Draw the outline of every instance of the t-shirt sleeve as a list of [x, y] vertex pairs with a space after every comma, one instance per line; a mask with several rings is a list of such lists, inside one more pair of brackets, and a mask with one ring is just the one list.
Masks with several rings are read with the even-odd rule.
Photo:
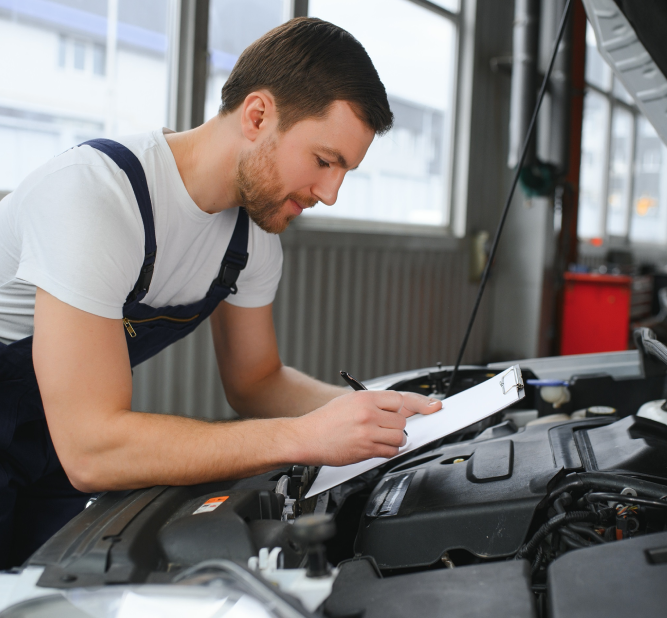
[[58, 169], [39, 180], [22, 198], [19, 224], [22, 228], [23, 245], [16, 277], [33, 284], [71, 306], [102, 317], [116, 319], [122, 318], [122, 308], [128, 294], [134, 285], [143, 261], [143, 226], [137, 207], [130, 202], [133, 197], [129, 183], [124, 175], [117, 177], [112, 170], [102, 165], [72, 164]]
[[249, 259], [246, 268], [240, 273], [237, 283], [238, 290], [237, 294], [228, 296], [225, 301], [235, 306], [250, 308], [265, 306], [272, 303], [275, 297], [282, 272], [283, 257], [282, 248], [279, 236], [262, 231], [255, 223], [251, 221], [249, 231], [249, 241], [248, 245]]

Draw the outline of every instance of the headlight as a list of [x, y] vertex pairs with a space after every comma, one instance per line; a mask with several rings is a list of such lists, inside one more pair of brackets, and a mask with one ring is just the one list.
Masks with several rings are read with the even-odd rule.
[[18, 604], [0, 614], [4, 618], [93, 618], [273, 618], [279, 616], [265, 606], [261, 601], [228, 582], [221, 582], [220, 585], [210, 585], [205, 587], [170, 585], [114, 586], [97, 589], [70, 589], [61, 593], [38, 598]]
[[227, 560], [213, 560], [200, 563], [183, 571], [169, 584], [119, 585], [96, 588], [73, 588], [19, 603], [0, 612], [0, 618], [304, 618], [308, 615], [298, 603], [284, 596], [270, 584], [234, 562]]

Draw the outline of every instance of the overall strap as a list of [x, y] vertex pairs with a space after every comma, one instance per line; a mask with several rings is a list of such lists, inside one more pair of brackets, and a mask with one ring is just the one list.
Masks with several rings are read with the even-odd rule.
[[246, 267], [248, 259], [248, 251], [249, 219], [245, 208], [240, 207], [235, 227], [229, 244], [226, 252], [223, 258], [218, 276], [213, 281], [209, 290], [209, 295], [217, 287], [222, 287], [226, 297], [229, 293], [236, 294], [237, 290], [236, 282], [242, 270]]
[[140, 301], [144, 298], [149, 289], [153, 273], [157, 249], [152, 204], [144, 170], [138, 158], [125, 146], [112, 140], [99, 138], [87, 141], [81, 144], [90, 146], [104, 153], [116, 163], [120, 169], [125, 172], [135, 194], [144, 226], [145, 240], [145, 252], [144, 259], [138, 279], [133, 289], [128, 296], [126, 302]]

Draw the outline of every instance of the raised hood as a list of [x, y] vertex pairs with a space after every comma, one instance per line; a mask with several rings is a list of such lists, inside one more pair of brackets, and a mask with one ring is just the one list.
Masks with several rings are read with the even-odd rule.
[[664, 143], [667, 143], [667, 0], [583, 0], [587, 15], [595, 32], [598, 50], [656, 130]]

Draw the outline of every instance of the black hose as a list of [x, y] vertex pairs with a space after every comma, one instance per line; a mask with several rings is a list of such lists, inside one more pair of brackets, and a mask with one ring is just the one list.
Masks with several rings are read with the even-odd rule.
[[554, 508], [558, 514], [566, 513], [566, 506], [569, 506], [572, 502], [572, 498], [571, 494], [567, 492], [563, 492], [554, 502]]
[[642, 506], [667, 509], [667, 502], [661, 502], [618, 493], [610, 493], [594, 492], [586, 495], [586, 500], [591, 503], [595, 503], [611, 501], [618, 502], [624, 504], [636, 504]]
[[539, 571], [544, 555], [544, 548], [540, 545], [537, 550], [536, 555], [532, 563], [531, 568], [531, 575], [535, 574]]
[[601, 535], [598, 534], [592, 529], [582, 524], [572, 524], [568, 524], [567, 529], [571, 530], [575, 532], [580, 535], [583, 535], [592, 540], [596, 543], [601, 544], [607, 543], [606, 542]]
[[640, 472], [626, 470], [622, 469], [615, 469], [608, 469], [603, 473], [625, 477], [631, 477], [652, 482], [659, 484], [665, 484], [665, 477], [657, 475]]
[[579, 535], [569, 530], [568, 530], [567, 526], [563, 526], [558, 532], [565, 544], [572, 549], [578, 549], [590, 546], [579, 536]]
[[562, 494], [574, 490], [585, 489], [584, 484], [579, 475], [575, 473], [572, 473], [565, 477], [563, 481], [553, 489], [547, 498], [547, 502], [550, 502]]
[[564, 535], [561, 535], [561, 540], [565, 545], [567, 548], [573, 550], [580, 549], [584, 548], [584, 545], [582, 545], [568, 538]]
[[667, 487], [659, 484], [644, 480], [601, 472], [592, 473], [574, 473], [567, 476], [562, 483], [555, 487], [547, 498], [548, 503], [565, 492], [570, 492], [574, 490], [611, 490], [619, 493], [626, 488], [632, 488], [639, 494], [644, 494], [650, 498], [660, 500], [667, 496]]
[[568, 513], [558, 514], [543, 524], [533, 536], [530, 541], [520, 548], [514, 559], [529, 559], [533, 556], [541, 542], [553, 531], [563, 526], [573, 522], [589, 521], [596, 522], [599, 518], [598, 514], [588, 511], [573, 511]]
[[656, 483], [635, 478], [619, 475], [615, 475], [602, 472], [597, 472], [593, 473], [584, 473], [580, 474], [584, 483], [588, 488], [593, 489], [597, 487], [614, 490], [619, 493], [627, 487], [634, 489], [637, 493], [645, 495], [653, 499], [660, 500], [667, 497], [667, 487]]

